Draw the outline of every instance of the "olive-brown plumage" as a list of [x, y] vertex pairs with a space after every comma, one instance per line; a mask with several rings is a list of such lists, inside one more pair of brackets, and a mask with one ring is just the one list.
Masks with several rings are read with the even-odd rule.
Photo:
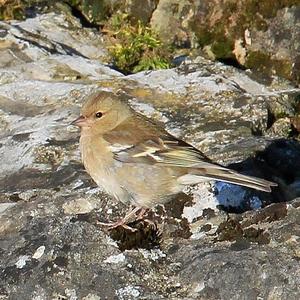
[[240, 174], [234, 171], [214, 163], [201, 152], [187, 143], [172, 136], [160, 125], [134, 111], [126, 102], [121, 100], [119, 96], [110, 92], [100, 91], [90, 95], [82, 108], [81, 116], [72, 123], [81, 128], [80, 146], [83, 163], [87, 171], [97, 184], [119, 200], [141, 208], [151, 208], [157, 204], [166, 202], [183, 189], [185, 185], [195, 184], [205, 180], [219, 180], [248, 187], [267, 192], [271, 192], [271, 187], [277, 184], [266, 180]]

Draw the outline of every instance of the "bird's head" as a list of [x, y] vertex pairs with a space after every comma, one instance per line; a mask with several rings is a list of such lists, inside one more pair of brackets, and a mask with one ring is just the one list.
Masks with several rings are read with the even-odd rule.
[[88, 96], [81, 110], [81, 115], [75, 120], [70, 124], [80, 127], [83, 131], [87, 130], [92, 133], [99, 134], [107, 132], [118, 126], [118, 125], [132, 114], [131, 109], [128, 104], [117, 95], [111, 92], [99, 91], [89, 96]]

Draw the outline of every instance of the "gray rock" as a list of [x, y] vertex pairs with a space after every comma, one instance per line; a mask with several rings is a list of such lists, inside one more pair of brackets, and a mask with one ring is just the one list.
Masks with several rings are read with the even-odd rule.
[[65, 214], [70, 215], [75, 214], [73, 215], [80, 214], [84, 214], [89, 213], [95, 208], [96, 208], [93, 204], [86, 199], [82, 198], [81, 199], [77, 199], [69, 201], [63, 204], [62, 208], [63, 208]]
[[[295, 225], [299, 223], [297, 219], [299, 215], [299, 199], [288, 205], [284, 204], [277, 204], [269, 207], [264, 210], [240, 216], [241, 220], [231, 219], [231, 216], [219, 226], [218, 231], [219, 236], [216, 240], [212, 249], [208, 240], [203, 238], [196, 241], [191, 241], [183, 243], [171, 258], [177, 258], [181, 266], [178, 277], [182, 279], [182, 285], [190, 284], [190, 288], [187, 292], [187, 297], [194, 299], [258, 299], [297, 299], [300, 293], [299, 286], [299, 246], [298, 242], [299, 236]], [[220, 239], [223, 230], [228, 233]]]
[[16, 205], [14, 204], [16, 203], [1, 203], [0, 206], [0, 214], [2, 214], [4, 212], [8, 209]]
[[[299, 220], [299, 198], [287, 203], [267, 204], [295, 198], [299, 191], [299, 144], [295, 141], [275, 139], [281, 131], [276, 124], [270, 132], [270, 114], [277, 120], [293, 116], [298, 91], [285, 81], [274, 79], [269, 87], [254, 79], [251, 74], [200, 58], [187, 62], [176, 69], [142, 73], [126, 76], [110, 69], [97, 60], [94, 39], [101, 40], [101, 35], [82, 28], [78, 22], [63, 15], [51, 13], [22, 22], [0, 23], [1, 28], [7, 32], [1, 41], [0, 72], [0, 156], [0, 205], [4, 208], [0, 215], [0, 298], [5, 299], [217, 299], [242, 299], [299, 298], [299, 234], [297, 227]], [[103, 193], [85, 172], [81, 163], [78, 146], [79, 132], [67, 125], [78, 115], [84, 97], [97, 89], [105, 89], [123, 95], [135, 109], [156, 120], [163, 122], [171, 133], [187, 140], [219, 162], [233, 165], [236, 169], [276, 180], [281, 187], [270, 195], [220, 183], [207, 183], [188, 188], [172, 202], [155, 208], [148, 217], [157, 225], [145, 221], [132, 224], [137, 230], [129, 233], [121, 228], [108, 232], [97, 224], [98, 220], [106, 222], [116, 220], [129, 209]], [[262, 151], [255, 156], [257, 149]]]

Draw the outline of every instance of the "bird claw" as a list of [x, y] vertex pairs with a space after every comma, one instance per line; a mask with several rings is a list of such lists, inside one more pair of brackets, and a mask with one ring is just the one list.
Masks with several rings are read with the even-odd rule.
[[131, 232], [135, 232], [138, 230], [135, 228], [131, 227], [126, 224], [125, 224], [123, 220], [119, 220], [121, 221], [118, 221], [114, 223], [106, 223], [97, 221], [97, 225], [103, 226], [107, 228], [107, 230], [111, 230], [115, 229], [119, 227], [123, 227], [124, 229], [129, 231]]
[[144, 219], [142, 220], [145, 225], [147, 225], [144, 227], [148, 227], [152, 230], [156, 230], [157, 228], [157, 224], [155, 222], [148, 219]]
[[[105, 223], [97, 221], [97, 225], [104, 226], [109, 230], [115, 229], [119, 227], [124, 227], [122, 228], [128, 231], [133, 232], [135, 232], [139, 230], [128, 225], [127, 224], [139, 222], [143, 222], [149, 226], [153, 229], [157, 228], [156, 227], [156, 224], [148, 219], [144, 218], [145, 214], [150, 210], [147, 208], [142, 208], [136, 207], [123, 218], [120, 220], [116, 222], [112, 223]], [[138, 214], [136, 213], [139, 212]]]

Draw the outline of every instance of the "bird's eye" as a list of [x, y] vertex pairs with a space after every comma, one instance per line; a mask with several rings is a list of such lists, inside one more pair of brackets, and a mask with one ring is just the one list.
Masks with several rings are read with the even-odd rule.
[[100, 118], [104, 115], [100, 112], [98, 112], [95, 114], [96, 118]]

